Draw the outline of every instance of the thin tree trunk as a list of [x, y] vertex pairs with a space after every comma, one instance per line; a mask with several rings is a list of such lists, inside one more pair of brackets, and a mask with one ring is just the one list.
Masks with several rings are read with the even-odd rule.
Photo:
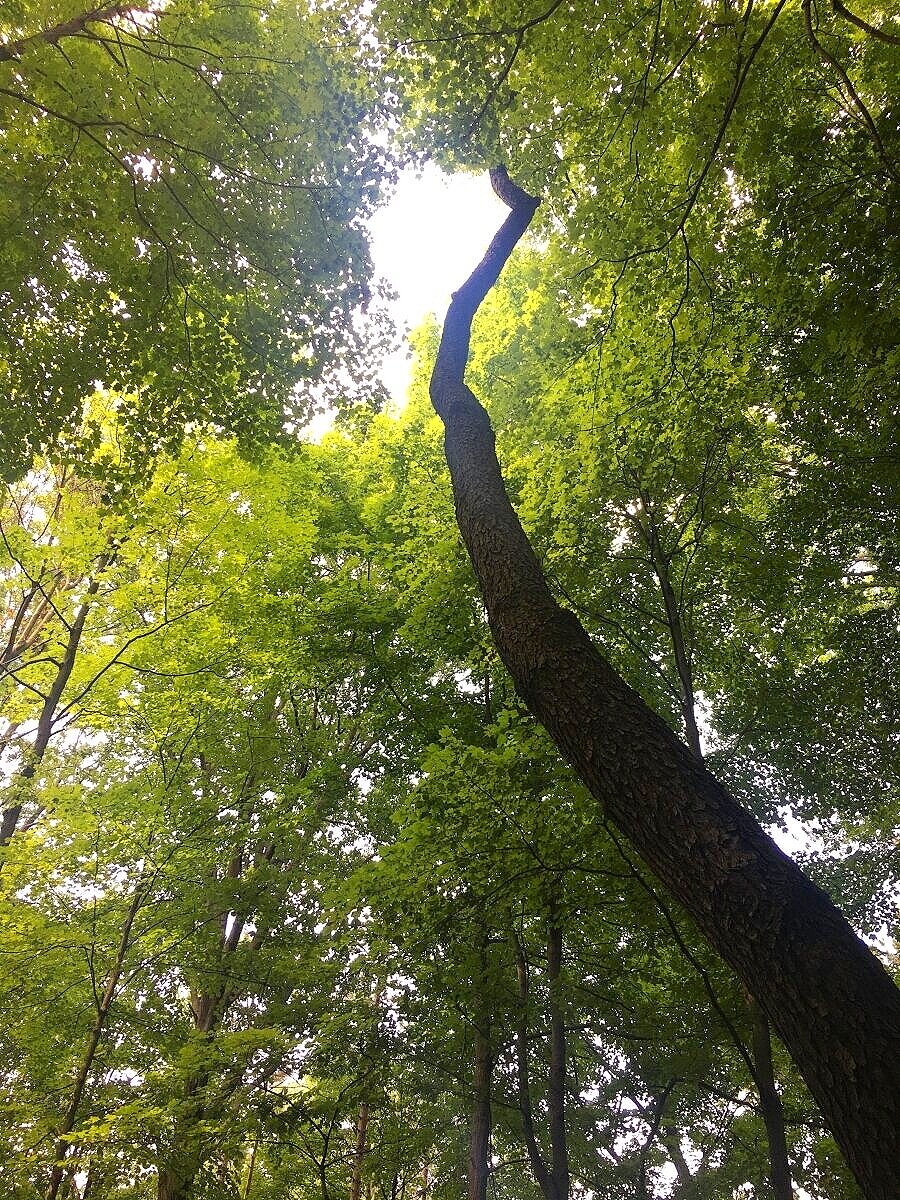
[[54, 1163], [45, 1196], [46, 1200], [56, 1200], [64, 1177], [64, 1162], [68, 1147], [65, 1137], [74, 1127], [98, 1047], [123, 969], [125, 959], [130, 942], [133, 923], [146, 896], [146, 885], [139, 883], [136, 889], [126, 916], [115, 959], [98, 1006], [89, 1038], [68, 1106], [57, 1130], [57, 1140], [54, 1147]]
[[[173, 1147], [170, 1158], [159, 1167], [157, 1183], [157, 1200], [186, 1200], [191, 1195], [196, 1177], [206, 1160], [208, 1152], [195, 1136], [196, 1128], [206, 1115], [207, 1103], [202, 1093], [209, 1082], [209, 1073], [201, 1068], [187, 1082], [184, 1096], [188, 1109], [177, 1122]], [[232, 922], [228, 927], [229, 911], [222, 910], [217, 913], [220, 930], [217, 967], [221, 983], [216, 991], [191, 992], [190, 1004], [195, 1030], [212, 1041], [235, 996], [228, 959], [237, 950], [249, 913], [231, 912]], [[224, 873], [226, 879], [240, 879], [246, 865], [247, 846], [239, 846], [229, 861]], [[276, 844], [271, 840], [258, 851], [259, 859], [269, 862], [275, 854]], [[248, 944], [248, 951], [254, 954], [262, 943], [264, 929], [260, 926]], [[244, 782], [244, 793], [255, 785], [255, 773], [251, 769]], [[240, 800], [239, 820], [244, 821], [246, 817], [246, 793]], [[233, 1089], [240, 1085], [240, 1072], [233, 1082]]]
[[492, 1068], [491, 1039], [491, 1015], [486, 993], [487, 935], [485, 934], [481, 949], [481, 973], [475, 982], [474, 1033], [473, 1092], [470, 1120], [467, 1180], [467, 1200], [486, 1200], [489, 1166], [490, 1141], [492, 1120], [491, 1097]]
[[248, 1168], [247, 1177], [244, 1190], [244, 1200], [248, 1200], [251, 1191], [259, 1142], [259, 1132], [257, 1132], [252, 1148]]
[[568, 1200], [570, 1184], [565, 1106], [566, 1084], [566, 1039], [564, 1013], [561, 992], [561, 979], [563, 938], [562, 931], [553, 913], [548, 930], [548, 976], [550, 1023], [550, 1061], [548, 1085], [548, 1098], [551, 1163], [555, 1200]]
[[[775, 1200], [792, 1200], [791, 1172], [781, 1102], [774, 1080], [769, 1024], [764, 1011], [748, 991], [746, 995], [753, 1030], [752, 1045], [754, 1076], [767, 1135], [767, 1145], [770, 1168], [770, 1182]], [[678, 675], [687, 742], [698, 761], [704, 761], [696, 717], [696, 698], [690, 660], [686, 645], [680, 611], [670, 577], [670, 560], [663, 551], [649, 497], [645, 494], [642, 499], [646, 512], [646, 540], [662, 595]]]
[[773, 1068], [769, 1024], [761, 1007], [752, 997], [748, 997], [748, 1005], [752, 1022], [752, 1047], [761, 1111], [766, 1130], [769, 1151], [770, 1169], [770, 1183], [774, 1200], [792, 1200], [793, 1192], [782, 1104], [776, 1085]]
[[668, 1153], [675, 1167], [679, 1184], [679, 1194], [686, 1196], [692, 1195], [694, 1183], [694, 1177], [683, 1155], [680, 1142], [680, 1135], [677, 1130], [661, 1127], [660, 1138]]
[[[52, 735], [57, 707], [74, 668], [78, 649], [91, 604], [98, 591], [100, 582], [99, 576], [96, 571], [85, 592], [85, 598], [79, 607], [69, 632], [64, 653], [55, 677], [42, 705], [34, 742], [27, 752], [26, 761], [9, 786], [15, 798], [13, 804], [4, 810], [0, 822], [0, 847], [7, 845], [14, 834], [23, 803], [23, 797], [15, 793], [34, 777], [43, 758]], [[97, 572], [101, 572], [111, 559], [111, 555], [102, 555], [98, 562]]]
[[654, 517], [647, 504], [647, 525], [646, 533], [648, 548], [663, 600], [673, 653], [680, 685], [681, 706], [685, 727], [685, 736], [688, 745], [698, 759], [703, 758], [698, 726], [696, 719], [696, 705], [690, 661], [685, 642], [679, 608], [670, 577], [670, 561], [665, 555], [660, 543]]
[[523, 1138], [531, 1167], [542, 1194], [546, 1200], [556, 1200], [554, 1179], [543, 1158], [535, 1134], [530, 1090], [528, 1020], [529, 976], [528, 966], [523, 949], [518, 937], [514, 935], [514, 940], [519, 997], [519, 1006], [516, 1035], [517, 1097], [522, 1122]]
[[350, 1200], [360, 1200], [362, 1185], [362, 1175], [367, 1149], [367, 1130], [369, 1115], [369, 1104], [365, 1101], [361, 1101], [357, 1124], [350, 1192]]
[[900, 1033], [900, 994], [880, 963], [858, 938], [827, 896], [787, 857], [600, 655], [577, 618], [556, 603], [505, 491], [488, 416], [464, 381], [472, 318], [537, 210], [538, 201], [517, 187], [502, 168], [491, 171], [495, 190], [511, 210], [481, 263], [451, 301], [431, 382], [432, 401], [445, 426], [445, 447], [453, 485], [458, 523], [478, 577], [495, 643], [519, 693], [595, 797], [763, 1007], [799, 1067], [868, 1200], [895, 1200], [900, 1189], [900, 1073], [896, 1068]]

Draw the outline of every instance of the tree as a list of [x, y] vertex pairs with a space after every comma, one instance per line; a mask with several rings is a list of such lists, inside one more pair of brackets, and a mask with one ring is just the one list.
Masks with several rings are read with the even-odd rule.
[[[891, 208], [897, 153], [893, 22], [869, 6], [641, 4], [407, 3], [234, 6], [174, 2], [122, 8], [23, 3], [3, 14], [0, 59], [7, 187], [0, 201], [7, 253], [0, 271], [10, 443], [0, 512], [3, 648], [0, 652], [5, 839], [1, 861], [3, 1194], [105, 1200], [464, 1200], [559, 1200], [588, 1191], [600, 1200], [701, 1200], [790, 1187], [767, 1145], [786, 1141], [794, 1180], [818, 1200], [861, 1200], [792, 1065], [703, 931], [755, 982], [810, 1067], [809, 991], [831, 1016], [850, 961], [887, 986], [830, 908], [732, 805], [700, 763], [766, 824], [803, 816], [819, 843], [806, 856], [861, 930], [877, 934], [892, 909], [895, 823], [896, 493], [889, 425], [897, 360]], [[456, 472], [465, 504], [486, 496], [529, 578], [525, 605], [501, 552], [481, 562], [493, 613], [487, 614], [457, 530], [428, 378], [440, 331], [419, 330], [413, 396], [402, 415], [357, 410], [316, 447], [293, 440], [313, 406], [369, 399], [382, 326], [362, 328], [369, 284], [363, 220], [398, 156], [410, 149], [475, 167], [499, 159], [545, 198], [537, 237], [484, 298], [470, 355], [451, 345], [456, 383], [487, 397], [510, 498], [547, 577], [584, 629], [553, 607], [501, 489], [486, 419], [460, 385], [450, 430], [472, 432]], [[519, 680], [608, 803], [598, 805], [524, 706], [492, 641], [488, 614]], [[847, 1023], [868, 1018], [851, 993], [843, 1030], [832, 1020], [812, 1064], [830, 1101]], [[702, 919], [695, 930], [633, 853], [616, 820]], [[809, 968], [809, 929], [819, 922], [840, 941]], [[850, 1081], [840, 1119], [888, 1063]], [[860, 1170], [868, 1117], [862, 1106], [849, 1137]], [[563, 654], [525, 661], [556, 629]], [[776, 887], [756, 888], [763, 861]]]
[[370, 210], [383, 180], [387, 160], [370, 135], [372, 106], [364, 71], [347, 46], [338, 54], [330, 48], [325, 18], [295, 4], [205, 6], [186, 0], [161, 7], [139, 2], [79, 11], [24, 5], [8, 12], [0, 29], [0, 94], [8, 168], [0, 226], [6, 248], [0, 282], [4, 334], [0, 383], [7, 398], [0, 455], [5, 479], [28, 470], [34, 454], [50, 446], [61, 456], [90, 461], [103, 428], [92, 418], [82, 427], [82, 406], [98, 384], [111, 392], [119, 420], [118, 454], [103, 461], [102, 476], [112, 495], [161, 450], [176, 445], [187, 424], [212, 424], [258, 445], [306, 423], [317, 402], [380, 395], [365, 353], [375, 323], [362, 333], [358, 316], [369, 300], [369, 257], [361, 219]]
[[491, 182], [511, 211], [476, 271], [455, 295], [447, 315], [431, 385], [432, 400], [446, 427], [446, 446], [459, 524], [481, 587], [497, 648], [521, 695], [605, 809], [746, 984], [784, 1040], [868, 1196], [887, 1199], [896, 1187], [898, 1153], [883, 1154], [897, 1137], [898, 1083], [892, 1064], [900, 1015], [900, 991], [821, 891], [812, 884], [700, 765], [601, 657], [577, 619], [556, 603], [506, 495], [488, 416], [464, 382], [472, 319], [539, 205], [498, 167]]

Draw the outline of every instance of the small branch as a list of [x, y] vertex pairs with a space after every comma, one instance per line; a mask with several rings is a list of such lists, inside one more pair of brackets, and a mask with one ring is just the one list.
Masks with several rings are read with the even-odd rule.
[[893, 180], [900, 182], [900, 175], [887, 153], [873, 117], [857, 91], [845, 68], [827, 49], [817, 37], [812, 17], [812, 0], [802, 0], [802, 8], [807, 37], [822, 62], [832, 70], [839, 80], [839, 89], [849, 111], [855, 115], [871, 139], [879, 157]]
[[755, 1064], [750, 1053], [718, 999], [706, 968], [687, 946], [668, 907], [659, 895], [638, 870], [626, 852], [611, 826], [607, 821], [606, 829], [617, 851], [630, 870], [633, 878], [652, 900], [662, 916], [683, 956], [697, 972], [713, 1008], [716, 1012], [730, 1036], [735, 1047], [747, 1068], [754, 1085], [758, 1086], [758, 1079]]
[[561, 5], [564, 0], [555, 0], [548, 9], [541, 14], [510, 31], [515, 38], [513, 47], [499, 75], [492, 83], [485, 98], [476, 115], [463, 135], [465, 140], [469, 139], [484, 117], [492, 101], [510, 73], [523, 44], [526, 32], [550, 18]]
[[853, 12], [840, 0], [831, 0], [831, 5], [834, 12], [864, 31], [877, 39], [892, 45], [900, 45], [900, 37], [886, 32], [879, 27], [874, 26]]

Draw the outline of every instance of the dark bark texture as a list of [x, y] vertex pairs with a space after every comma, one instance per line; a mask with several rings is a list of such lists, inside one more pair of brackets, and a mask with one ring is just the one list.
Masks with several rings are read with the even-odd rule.
[[535, 213], [539, 201], [519, 189], [500, 167], [492, 172], [492, 183], [511, 210], [482, 261], [451, 302], [431, 383], [431, 399], [446, 428], [445, 445], [459, 524], [483, 594], [495, 643], [519, 693], [598, 801], [760, 1003], [800, 1069], [868, 1200], [897, 1200], [900, 1190], [900, 994], [880, 962], [870, 953], [826, 895], [812, 883], [600, 655], [576, 617], [556, 603], [506, 493], [489, 418], [464, 381], [472, 318]]

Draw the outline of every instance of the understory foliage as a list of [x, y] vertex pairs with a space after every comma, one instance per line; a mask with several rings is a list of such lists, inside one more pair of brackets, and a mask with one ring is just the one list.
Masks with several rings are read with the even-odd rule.
[[[432, 321], [417, 330], [408, 403], [382, 413], [378, 361], [390, 342], [364, 224], [402, 164], [426, 156], [474, 170], [500, 159], [544, 200], [538, 224], [479, 313], [467, 378], [490, 410], [510, 494], [556, 593], [580, 618], [610, 661], [809, 870], [896, 973], [900, 561], [896, 413], [900, 26], [875, 5], [555, 3], [206, 4], [185, 0], [92, 10], [28, 0], [0, 17], [0, 379], [3, 391], [0, 437], [0, 766], [0, 1192], [12, 1200], [463, 1200], [480, 1055], [490, 1063], [490, 1196], [505, 1200], [773, 1197], [758, 1016], [749, 997], [600, 811], [519, 701], [497, 655], [460, 537], [427, 383], [438, 334]], [[771, 1047], [793, 1182], [816, 1200], [857, 1200], [861, 1195], [786, 1053]], [[339, 423], [317, 443], [301, 436], [310, 416], [332, 403]], [[562, 1149], [553, 1117], [563, 1111], [568, 1184], [547, 1195]]]

